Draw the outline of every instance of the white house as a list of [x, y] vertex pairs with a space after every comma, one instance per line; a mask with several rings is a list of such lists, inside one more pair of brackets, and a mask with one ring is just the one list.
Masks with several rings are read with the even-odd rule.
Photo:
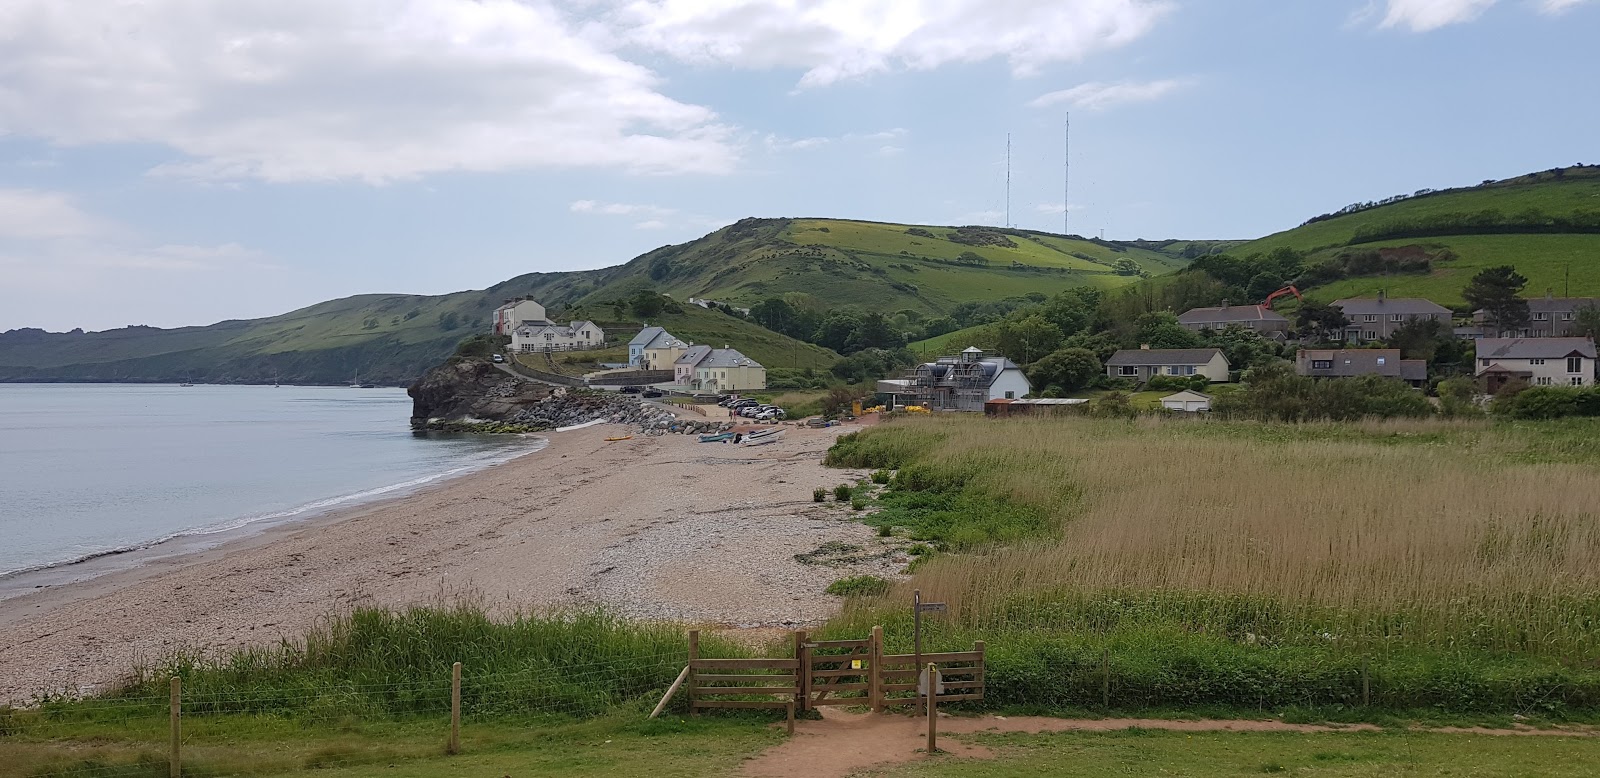
[[1020, 367], [1002, 356], [986, 357], [981, 349], [970, 347], [957, 356], [941, 357], [937, 361], [918, 365], [906, 378], [878, 381], [877, 392], [892, 395], [894, 405], [917, 405], [935, 410], [984, 411], [985, 402], [998, 399], [1021, 399], [1031, 392], [1031, 385]]
[[525, 299], [510, 300], [495, 310], [493, 318], [493, 330], [496, 335], [510, 336], [517, 325], [526, 322], [547, 322], [545, 307], [530, 299]]
[[1476, 373], [1490, 393], [1496, 391], [1515, 377], [1535, 386], [1589, 386], [1594, 384], [1596, 349], [1594, 341], [1587, 337], [1564, 337], [1560, 338], [1479, 338], [1476, 343], [1477, 368]]
[[1203, 412], [1211, 410], [1212, 396], [1190, 390], [1185, 390], [1161, 398], [1162, 407], [1167, 410], [1179, 412]]
[[547, 352], [598, 349], [604, 346], [604, 331], [591, 321], [575, 321], [565, 326], [546, 321], [522, 321], [511, 331], [513, 352]]

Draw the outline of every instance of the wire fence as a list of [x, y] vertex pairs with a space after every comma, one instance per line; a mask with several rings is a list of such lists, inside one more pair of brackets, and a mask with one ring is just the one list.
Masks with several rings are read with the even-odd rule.
[[[251, 776], [306, 769], [348, 766], [472, 749], [477, 733], [523, 728], [557, 727], [632, 705], [647, 705], [671, 684], [686, 660], [681, 650], [565, 667], [476, 674], [464, 666], [456, 682], [449, 666], [430, 677], [400, 682], [361, 683], [333, 682], [290, 688], [206, 689], [204, 680], [185, 690], [179, 681], [167, 695], [144, 693], [80, 699], [45, 699], [23, 708], [0, 708], [0, 776], [14, 773], [42, 778], [173, 775]], [[179, 774], [170, 771], [174, 761], [184, 768]]]

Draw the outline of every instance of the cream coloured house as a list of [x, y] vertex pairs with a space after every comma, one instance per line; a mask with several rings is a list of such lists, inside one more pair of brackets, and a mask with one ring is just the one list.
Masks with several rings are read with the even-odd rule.
[[546, 322], [546, 309], [540, 304], [530, 299], [510, 300], [495, 310], [493, 317], [493, 330], [496, 335], [512, 336], [515, 328], [524, 322]]
[[695, 367], [694, 387], [698, 390], [712, 392], [746, 391], [766, 389], [765, 367], [732, 348], [711, 349]]
[[1141, 384], [1158, 375], [1174, 377], [1205, 376], [1212, 382], [1226, 382], [1229, 378], [1230, 364], [1219, 348], [1178, 349], [1154, 349], [1143, 348], [1118, 350], [1105, 364], [1108, 376], [1115, 378], [1126, 378]]
[[1594, 384], [1596, 357], [1595, 341], [1587, 337], [1564, 337], [1560, 338], [1481, 338], [1476, 341], [1477, 375], [1492, 393], [1515, 377], [1535, 386], [1590, 386]]
[[547, 321], [523, 321], [511, 331], [513, 352], [547, 352], [598, 349], [604, 346], [604, 331], [591, 321], [576, 321], [566, 325], [557, 324]]
[[641, 369], [655, 371], [667, 371], [674, 370], [676, 362], [691, 345], [663, 330], [641, 348], [641, 360], [638, 365]]

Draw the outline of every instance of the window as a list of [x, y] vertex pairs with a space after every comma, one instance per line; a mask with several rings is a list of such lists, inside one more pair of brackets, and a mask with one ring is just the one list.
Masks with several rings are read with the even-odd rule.
[[1567, 373], [1578, 373], [1582, 372], [1582, 365], [1583, 359], [1580, 357], [1569, 357], [1567, 360]]
[[1378, 319], [1377, 315], [1368, 314], [1363, 316], [1363, 322], [1376, 322]]
[[1563, 312], [1561, 315], [1561, 321], [1569, 321], [1573, 320], [1574, 316], [1573, 312]]
[[1531, 359], [1529, 361], [1529, 365], [1541, 365], [1545, 364], [1545, 360], [1541, 358]]
[[1570, 384], [1574, 386], [1580, 386], [1584, 383], [1582, 377], [1575, 376], [1575, 377], [1570, 378]]
[[1480, 359], [1480, 363], [1482, 367], [1487, 367], [1491, 364], [1489, 359]]
[[1538, 321], [1544, 321], [1548, 320], [1548, 314], [1543, 312], [1539, 313], [1535, 313], [1533, 316], [1533, 320]]
[[1363, 334], [1363, 339], [1368, 340], [1377, 340], [1377, 331], [1365, 331]]
[[1552, 384], [1552, 378], [1545, 376], [1541, 376], [1536, 378], [1536, 385], [1547, 386]]
[[1378, 356], [1376, 361], [1378, 366], [1382, 366], [1386, 364], [1386, 357]]
[[1137, 376], [1137, 370], [1136, 366], [1119, 366], [1118, 373], [1121, 376]]
[[1403, 321], [1403, 316], [1400, 314], [1392, 314], [1390, 318], [1390, 322], [1399, 322]]
[[1325, 370], [1332, 369], [1333, 364], [1331, 360], [1312, 360], [1312, 368], [1315, 369]]
[[1007, 391], [1004, 393], [1005, 399], [1015, 399], [1015, 391]]

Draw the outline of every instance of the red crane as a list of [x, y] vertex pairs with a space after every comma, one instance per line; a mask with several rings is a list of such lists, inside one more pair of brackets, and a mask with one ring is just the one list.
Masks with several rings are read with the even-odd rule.
[[1264, 301], [1260, 304], [1262, 308], [1270, 310], [1272, 302], [1279, 297], [1286, 295], [1291, 294], [1298, 300], [1303, 302], [1303, 298], [1300, 291], [1293, 285], [1288, 285], [1269, 294]]

